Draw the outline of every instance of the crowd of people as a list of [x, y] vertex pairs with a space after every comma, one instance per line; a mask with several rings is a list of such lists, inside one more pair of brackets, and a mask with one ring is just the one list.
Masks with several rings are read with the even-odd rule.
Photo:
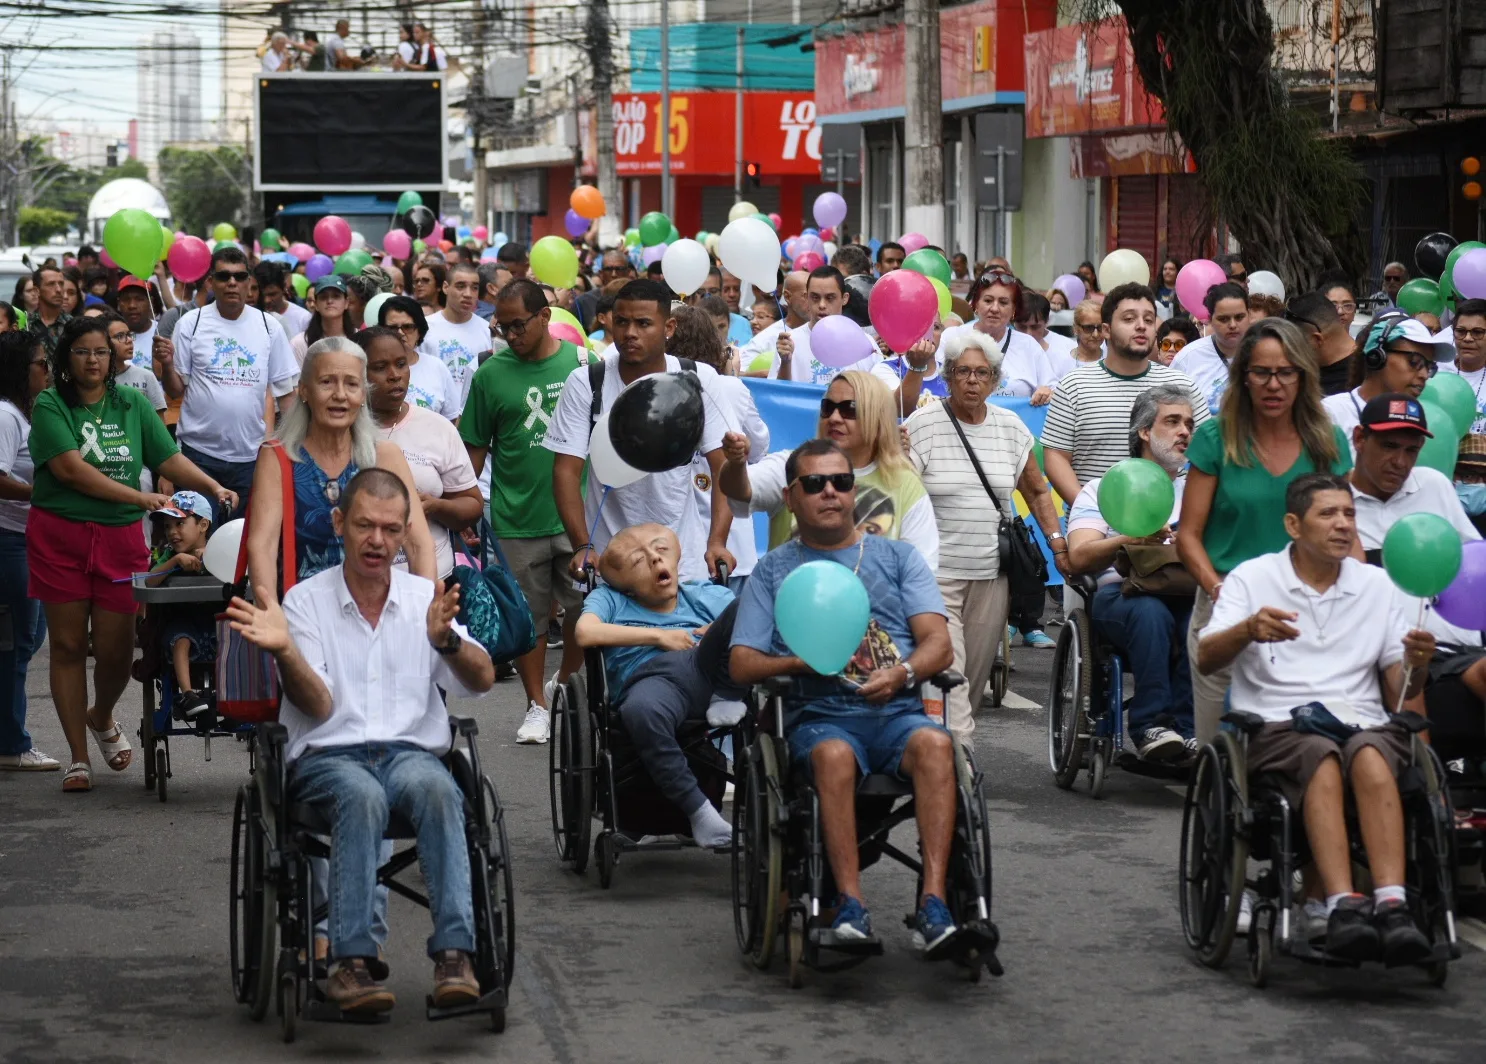
[[337, 21], [332, 32], [322, 41], [317, 31], [305, 31], [297, 41], [287, 29], [271, 29], [258, 49], [262, 72], [268, 74], [302, 71], [317, 72], [371, 69], [390, 69], [396, 71], [440, 71], [447, 68], [449, 58], [426, 24], [422, 22], [399, 24], [398, 43], [390, 53], [383, 55], [368, 44], [357, 49], [352, 38], [350, 20], [342, 18]]

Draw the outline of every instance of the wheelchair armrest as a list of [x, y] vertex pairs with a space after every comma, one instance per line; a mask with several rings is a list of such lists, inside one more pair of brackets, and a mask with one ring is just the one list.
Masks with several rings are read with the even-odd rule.
[[1261, 716], [1250, 711], [1236, 710], [1230, 710], [1222, 715], [1221, 722], [1229, 724], [1236, 728], [1247, 736], [1252, 736], [1262, 729], [1266, 722]]
[[785, 695], [791, 690], [793, 682], [789, 676], [773, 676], [765, 679], [759, 685], [768, 697], [781, 697]]
[[287, 744], [288, 736], [286, 725], [276, 722], [265, 722], [258, 725], [258, 736], [264, 742], [266, 746], [281, 753]]
[[1392, 715], [1391, 720], [1411, 734], [1419, 734], [1429, 729], [1431, 725], [1429, 719], [1411, 710], [1406, 710]]
[[462, 736], [472, 736], [477, 735], [479, 731], [477, 722], [472, 717], [457, 717], [452, 715], [448, 718], [452, 733]]
[[1073, 586], [1083, 594], [1086, 601], [1090, 600], [1098, 589], [1097, 577], [1091, 574], [1081, 573], [1075, 573], [1064, 581]]
[[951, 690], [962, 685], [966, 682], [965, 677], [955, 669], [946, 669], [930, 677], [928, 681], [931, 685], [939, 689], [945, 695]]

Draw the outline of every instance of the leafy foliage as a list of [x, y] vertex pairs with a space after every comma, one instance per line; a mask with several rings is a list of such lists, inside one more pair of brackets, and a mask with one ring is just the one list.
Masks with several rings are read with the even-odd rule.
[[[116, 167], [92, 169], [74, 167], [46, 152], [46, 138], [32, 137], [21, 145], [22, 166], [28, 174], [30, 186], [29, 207], [64, 213], [68, 221], [48, 232], [48, 236], [72, 226], [81, 231], [85, 228], [87, 208], [92, 197], [102, 185], [118, 178], [130, 177], [149, 180], [148, 168], [138, 160], [128, 159]], [[26, 218], [23, 209], [21, 223], [24, 228]]]
[[19, 236], [22, 244], [43, 244], [55, 235], [65, 234], [74, 221], [73, 213], [66, 210], [32, 206], [21, 208], [19, 212]]
[[164, 192], [176, 225], [186, 231], [196, 233], [206, 232], [217, 223], [225, 221], [241, 227], [247, 208], [246, 190], [251, 187], [251, 172], [244, 157], [233, 148], [221, 147], [208, 151], [165, 147], [160, 152], [158, 162]]

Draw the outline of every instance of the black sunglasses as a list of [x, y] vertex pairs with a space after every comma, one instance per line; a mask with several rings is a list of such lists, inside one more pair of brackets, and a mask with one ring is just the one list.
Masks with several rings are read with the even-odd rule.
[[857, 420], [857, 405], [856, 400], [832, 401], [823, 397], [820, 403], [820, 415], [821, 419], [828, 419], [834, 412], [839, 412], [842, 418], [846, 420]]
[[850, 491], [854, 488], [855, 478], [854, 472], [828, 474], [802, 474], [797, 477], [794, 482], [800, 485], [804, 493], [808, 495], [815, 495], [820, 494], [828, 483], [839, 493], [845, 493]]
[[214, 280], [220, 283], [228, 283], [232, 282], [245, 283], [251, 275], [247, 272], [223, 271], [216, 271], [213, 275]]

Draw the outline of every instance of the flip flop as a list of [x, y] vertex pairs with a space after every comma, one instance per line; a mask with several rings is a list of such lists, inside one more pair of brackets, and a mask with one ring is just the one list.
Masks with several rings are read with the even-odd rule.
[[[93, 736], [101, 754], [111, 770], [118, 772], [127, 769], [131, 762], [132, 749], [116, 721], [109, 729], [95, 729], [89, 722], [88, 729]], [[111, 735], [105, 735], [105, 731], [111, 731]]]
[[86, 762], [74, 762], [68, 768], [62, 779], [62, 788], [64, 792], [77, 793], [90, 791], [92, 787], [91, 772], [90, 765]]

